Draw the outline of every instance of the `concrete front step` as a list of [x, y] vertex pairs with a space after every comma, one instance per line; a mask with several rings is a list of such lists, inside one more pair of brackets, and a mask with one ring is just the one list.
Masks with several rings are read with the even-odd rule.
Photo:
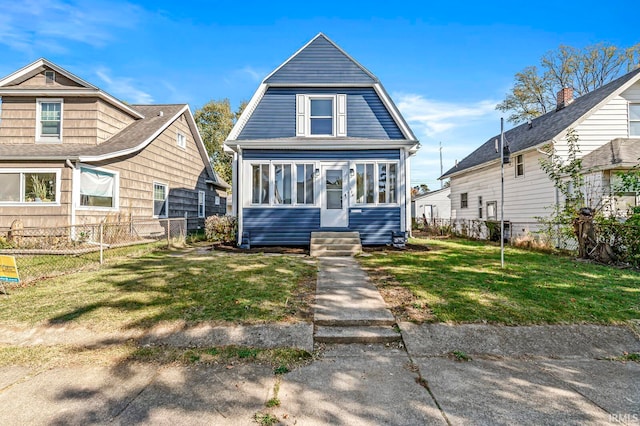
[[340, 232], [333, 231], [329, 232], [311, 232], [310, 255], [313, 257], [346, 257], [353, 256], [362, 252], [362, 247], [360, 238], [358, 232]]
[[355, 231], [315, 231], [311, 233], [311, 237], [324, 238], [360, 238], [359, 232]]
[[357, 245], [361, 244], [360, 238], [356, 237], [334, 238], [325, 238], [313, 237], [311, 240], [311, 244], [325, 245], [328, 244], [357, 244]]
[[333, 327], [343, 328], [344, 327], [390, 327], [396, 323], [395, 319], [390, 313], [389, 316], [385, 315], [388, 311], [382, 312], [361, 317], [354, 315], [350, 318], [333, 318], [329, 316], [324, 316], [321, 314], [316, 314], [314, 321], [314, 324], [318, 326]]
[[324, 343], [384, 343], [400, 341], [402, 338], [401, 334], [392, 327], [371, 326], [349, 327], [343, 327], [321, 326], [316, 325], [314, 336], [315, 342]]

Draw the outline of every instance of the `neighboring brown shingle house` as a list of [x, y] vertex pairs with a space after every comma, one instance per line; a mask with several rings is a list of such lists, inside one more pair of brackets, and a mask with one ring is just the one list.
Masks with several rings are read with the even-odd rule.
[[99, 222], [108, 216], [138, 219], [188, 216], [190, 229], [201, 227], [206, 216], [225, 213], [228, 184], [217, 177], [210, 165], [209, 158], [188, 105], [128, 105], [45, 59], [40, 59], [0, 80], [2, 107], [0, 126], [0, 228], [7, 227], [19, 217], [27, 227], [66, 226]]

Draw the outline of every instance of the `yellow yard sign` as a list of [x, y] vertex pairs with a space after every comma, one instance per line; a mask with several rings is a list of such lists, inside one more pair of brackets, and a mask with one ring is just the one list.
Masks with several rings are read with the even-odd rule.
[[14, 256], [0, 255], [0, 281], [11, 282], [19, 282], [19, 278], [18, 271], [15, 258]]

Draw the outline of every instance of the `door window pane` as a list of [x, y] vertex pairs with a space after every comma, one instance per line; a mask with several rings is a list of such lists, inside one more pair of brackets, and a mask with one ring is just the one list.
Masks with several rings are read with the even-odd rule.
[[342, 170], [340, 169], [336, 170], [332, 169], [330, 170], [326, 170], [326, 187], [327, 205], [327, 209], [342, 209], [343, 187], [343, 183]]

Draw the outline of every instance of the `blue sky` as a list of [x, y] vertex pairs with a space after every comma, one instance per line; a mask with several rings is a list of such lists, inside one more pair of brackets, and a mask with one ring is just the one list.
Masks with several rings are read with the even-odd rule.
[[0, 75], [4, 76], [43, 56], [115, 96], [130, 103], [189, 103], [193, 111], [212, 99], [229, 98], [234, 106], [250, 98], [262, 79], [319, 32], [323, 32], [380, 79], [423, 144], [412, 164], [412, 184], [426, 183], [433, 189], [440, 187], [438, 145], [441, 141], [445, 171], [498, 131], [500, 115], [494, 108], [512, 86], [514, 74], [529, 65], [536, 65], [543, 54], [563, 44], [581, 47], [603, 41], [625, 47], [640, 42], [636, 14], [630, 12], [631, 2], [564, 1], [551, 3], [499, 2], [368, 1], [356, 2], [327, 0], [305, 4], [300, 2], [144, 1], [96, 0], [64, 1], [0, 0]]

